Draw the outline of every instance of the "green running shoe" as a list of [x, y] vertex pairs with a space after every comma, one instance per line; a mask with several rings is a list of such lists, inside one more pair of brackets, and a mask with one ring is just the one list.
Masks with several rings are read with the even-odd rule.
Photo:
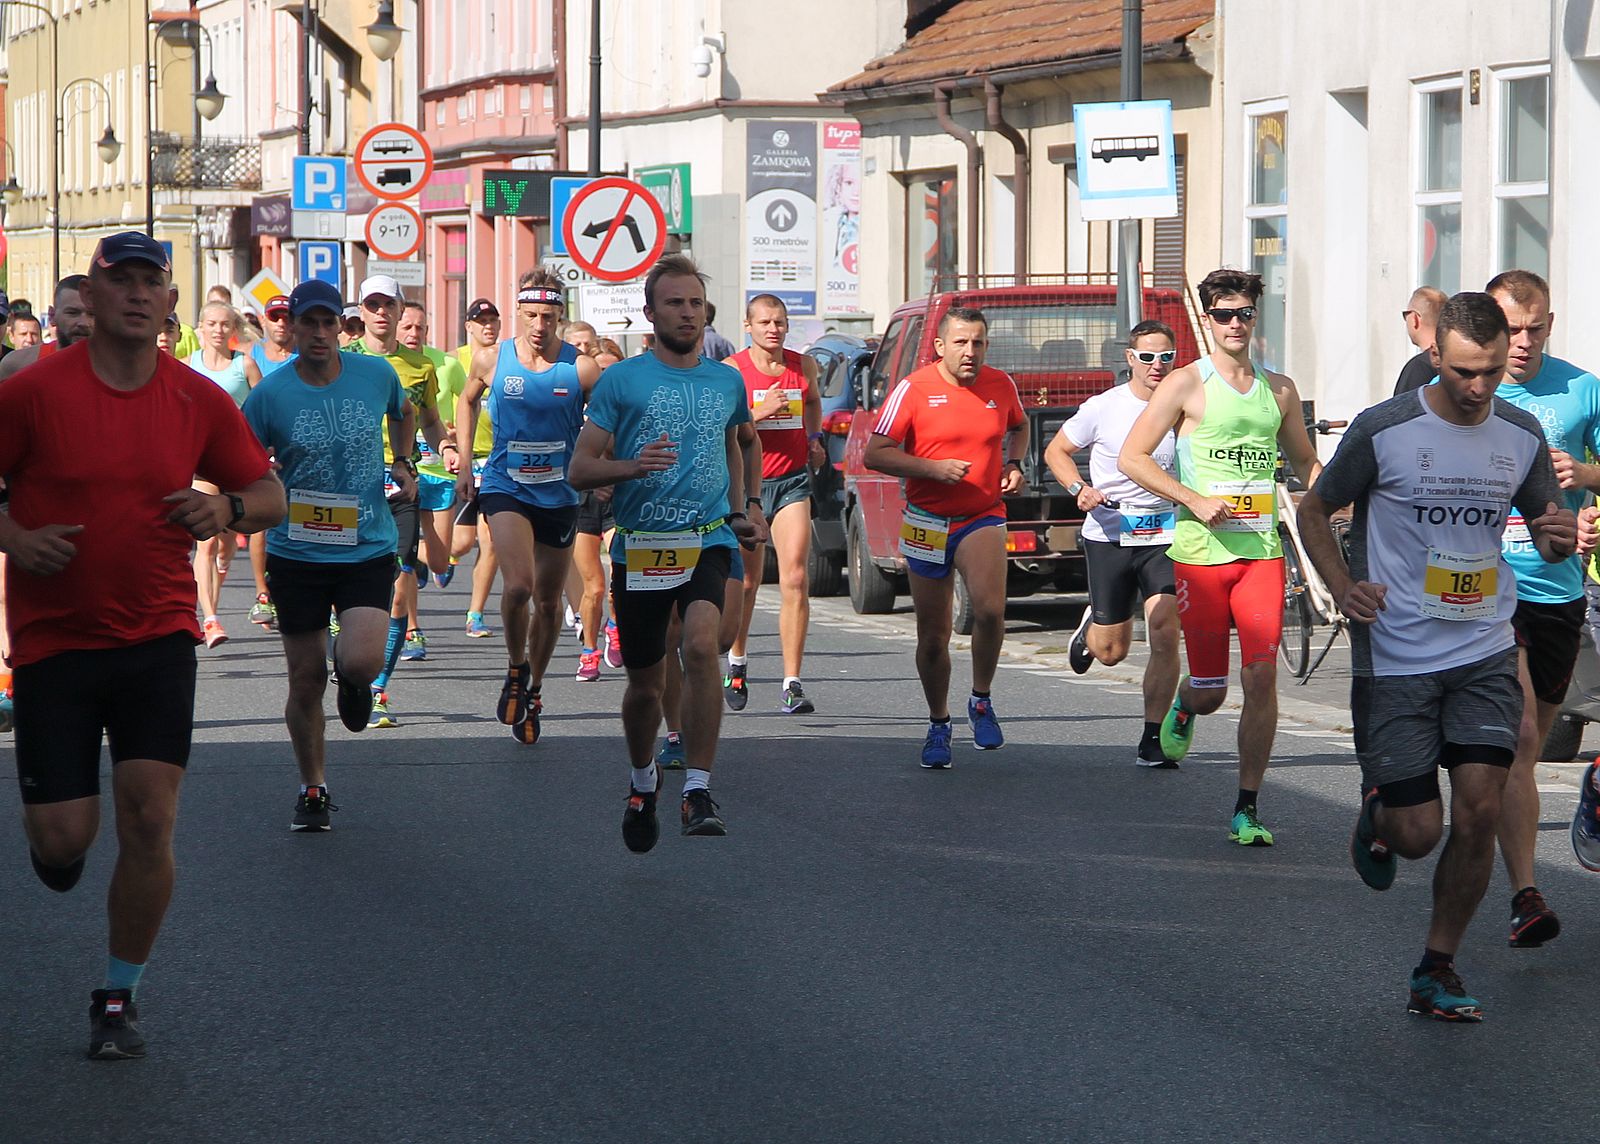
[[1350, 851], [1353, 865], [1365, 884], [1376, 891], [1385, 891], [1393, 884], [1397, 870], [1397, 860], [1384, 841], [1378, 837], [1374, 821], [1374, 812], [1378, 802], [1378, 792], [1374, 787], [1364, 796], [1357, 822], [1351, 836]]
[[1159, 736], [1161, 750], [1167, 761], [1176, 762], [1185, 757], [1192, 743], [1194, 726], [1197, 716], [1181, 707], [1181, 699], [1176, 698], [1160, 725]]
[[1433, 1017], [1440, 1020], [1463, 1022], [1481, 1022], [1483, 1018], [1481, 1006], [1478, 1000], [1466, 994], [1462, 981], [1451, 966], [1440, 966], [1426, 972], [1415, 970], [1410, 981], [1410, 993], [1407, 1009], [1411, 1013]]
[[1229, 839], [1242, 845], [1251, 846], [1271, 846], [1275, 842], [1271, 832], [1260, 823], [1255, 806], [1248, 806], [1234, 815], [1232, 820]]

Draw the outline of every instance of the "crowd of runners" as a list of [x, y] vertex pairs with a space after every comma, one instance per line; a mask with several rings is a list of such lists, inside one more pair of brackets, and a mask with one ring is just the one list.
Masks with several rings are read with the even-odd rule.
[[[109, 741], [119, 849], [109, 897], [109, 969], [92, 999], [90, 1056], [112, 1060], [144, 1054], [134, 998], [173, 889], [172, 827], [193, 728], [197, 646], [226, 655], [219, 589], [243, 550], [256, 588], [247, 618], [281, 636], [288, 695], [284, 715], [299, 777], [289, 827], [310, 834], [332, 827], [325, 692], [350, 733], [398, 726], [397, 669], [428, 657], [418, 592], [445, 587], [475, 547], [464, 633], [503, 640], [507, 662], [493, 714], [522, 745], [541, 741], [548, 673], [626, 671], [621, 717], [630, 769], [620, 833], [631, 852], [656, 846], [664, 771], [682, 770], [681, 833], [720, 837], [728, 829], [711, 787], [723, 712], [751, 702], [747, 638], [768, 544], [778, 568], [781, 687], [770, 701], [788, 716], [816, 710], [804, 685], [811, 474], [825, 463], [816, 365], [787, 345], [788, 311], [776, 295], [752, 297], [743, 316], [748, 349], [708, 354], [705, 276], [683, 255], [662, 257], [644, 281], [650, 348], [631, 358], [569, 314], [561, 279], [537, 267], [517, 281], [507, 323], [493, 298], [467, 307], [467, 342], [452, 352], [430, 347], [428, 313], [389, 276], [368, 276], [351, 305], [330, 285], [310, 281], [269, 302], [252, 332], [222, 290], [206, 301], [194, 331], [180, 323], [165, 248], [134, 231], [105, 238], [86, 273], [58, 284], [49, 338], [0, 360], [0, 465], [10, 505], [0, 516], [0, 649], [14, 674], [0, 699], [0, 727], [11, 728], [33, 869], [51, 890], [72, 889], [99, 827], [101, 740]], [[1554, 321], [1548, 284], [1525, 270], [1499, 274], [1482, 293], [1417, 292], [1406, 317], [1419, 351], [1392, 397], [1356, 417], [1325, 469], [1310, 441], [1294, 381], [1251, 361], [1260, 278], [1219, 269], [1198, 285], [1213, 352], [1177, 368], [1175, 331], [1152, 320], [1127, 333], [1127, 382], [1085, 402], [1042, 452], [1052, 473], [1082, 509], [1090, 601], [1069, 652], [1079, 674], [1128, 656], [1141, 608], [1148, 647], [1136, 765], [1176, 769], [1227, 694], [1235, 635], [1241, 655], [1238, 784], [1225, 835], [1244, 847], [1274, 844], [1260, 807], [1277, 724], [1277, 657], [1284, 593], [1276, 474], [1281, 458], [1309, 488], [1300, 507], [1304, 546], [1352, 625], [1355, 745], [1363, 786], [1349, 857], [1367, 886], [1388, 889], [1400, 858], [1425, 858], [1445, 836], [1440, 767], [1450, 773], [1450, 829], [1438, 861], [1424, 952], [1409, 981], [1411, 1011], [1458, 1021], [1482, 1016], [1453, 966], [1464, 932], [1491, 880], [1497, 841], [1509, 879], [1511, 945], [1535, 947], [1556, 937], [1561, 923], [1533, 880], [1539, 804], [1532, 766], [1572, 675], [1587, 611], [1584, 562], [1600, 533], [1588, 496], [1600, 487], [1600, 380], [1544, 351]], [[939, 322], [936, 360], [901, 379], [877, 412], [864, 462], [906, 484], [902, 535], [916, 626], [915, 663], [929, 710], [920, 766], [952, 766], [950, 637], [956, 572], [965, 580], [973, 611], [967, 726], [978, 751], [1006, 742], [992, 688], [1005, 631], [1005, 495], [1023, 487], [1030, 426], [1010, 376], [985, 364], [989, 326], [982, 311], [954, 307]], [[1581, 864], [1600, 871], [1600, 789], [1591, 766], [1571, 834]], [[1347, 549], [1335, 541], [1330, 518], [1353, 505]], [[578, 634], [577, 660], [554, 665], [567, 629]]]

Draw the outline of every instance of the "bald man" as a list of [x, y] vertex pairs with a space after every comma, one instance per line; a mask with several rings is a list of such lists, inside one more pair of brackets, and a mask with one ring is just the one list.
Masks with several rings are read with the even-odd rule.
[[1431, 286], [1421, 286], [1413, 292], [1402, 315], [1406, 323], [1408, 337], [1419, 352], [1406, 363], [1399, 375], [1393, 395], [1409, 392], [1428, 384], [1438, 375], [1430, 359], [1430, 352], [1435, 340], [1435, 327], [1439, 313], [1447, 298], [1443, 291]]

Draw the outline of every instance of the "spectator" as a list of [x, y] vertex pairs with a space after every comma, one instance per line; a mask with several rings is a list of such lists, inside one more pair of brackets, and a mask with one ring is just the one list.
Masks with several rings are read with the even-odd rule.
[[1430, 351], [1435, 341], [1435, 326], [1438, 315], [1447, 298], [1443, 291], [1431, 286], [1421, 286], [1414, 291], [1402, 316], [1406, 323], [1408, 337], [1419, 352], [1408, 361], [1400, 373], [1394, 391], [1396, 395], [1414, 390], [1431, 382], [1437, 374], [1430, 360]]
[[702, 345], [702, 355], [713, 361], [721, 361], [737, 352], [737, 348], [725, 337], [713, 328], [716, 317], [716, 306], [707, 300], [706, 307], [706, 322]]

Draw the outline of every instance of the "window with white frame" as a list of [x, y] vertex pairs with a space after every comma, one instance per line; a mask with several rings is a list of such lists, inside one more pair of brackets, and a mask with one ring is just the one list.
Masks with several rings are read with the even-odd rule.
[[1499, 152], [1494, 190], [1497, 266], [1503, 269], [1518, 268], [1548, 276], [1550, 209], [1549, 186], [1549, 135], [1550, 83], [1547, 68], [1503, 71], [1498, 78]]
[[1452, 296], [1461, 289], [1462, 223], [1462, 82], [1459, 75], [1446, 80], [1417, 84], [1417, 131], [1418, 149], [1414, 198], [1416, 223], [1415, 236], [1417, 284], [1433, 286]]
[[1248, 150], [1250, 157], [1245, 212], [1245, 229], [1248, 267], [1262, 278], [1264, 290], [1258, 305], [1253, 354], [1258, 365], [1280, 371], [1286, 367], [1286, 315], [1288, 224], [1289, 212], [1286, 134], [1287, 126], [1287, 103], [1280, 101], [1247, 106]]

